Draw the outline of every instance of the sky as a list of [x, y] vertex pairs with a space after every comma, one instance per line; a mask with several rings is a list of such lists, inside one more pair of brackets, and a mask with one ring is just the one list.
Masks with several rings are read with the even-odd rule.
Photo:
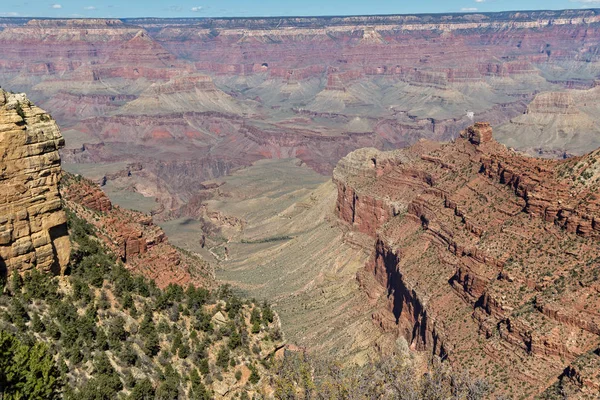
[[365, 0], [361, 1], [347, 0], [160, 0], [0, 0], [0, 16], [45, 17], [91, 17], [114, 18], [137, 17], [237, 17], [260, 16], [302, 16], [337, 15], [400, 14], [464, 12], [486, 12], [516, 10], [600, 8], [600, 0], [413, 0]]

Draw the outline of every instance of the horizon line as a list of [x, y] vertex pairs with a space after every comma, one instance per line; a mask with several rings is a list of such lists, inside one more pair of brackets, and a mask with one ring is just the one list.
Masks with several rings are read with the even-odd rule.
[[0, 16], [0, 20], [21, 20], [26, 19], [31, 20], [35, 19], [52, 20], [140, 20], [144, 19], [175, 20], [187, 19], [194, 20], [221, 19], [231, 20], [240, 19], [261, 19], [310, 18], [345, 18], [368, 17], [395, 17], [418, 16], [432, 16], [455, 15], [467, 16], [468, 15], [486, 15], [512, 13], [523, 12], [521, 13], [559, 12], [573, 11], [578, 12], [592, 11], [596, 12], [600, 12], [600, 7], [595, 8], [582, 8], [538, 9], [491, 11], [482, 12], [476, 11], [464, 11], [448, 12], [393, 14], [368, 14], [330, 15], [326, 14], [322, 15], [304, 15], [254, 16], [237, 16], [233, 17], [221, 16], [193, 16], [171, 17], [155, 17], [151, 16], [129, 17], [87, 17], [83, 16], [77, 17], [55, 17], [33, 16]]

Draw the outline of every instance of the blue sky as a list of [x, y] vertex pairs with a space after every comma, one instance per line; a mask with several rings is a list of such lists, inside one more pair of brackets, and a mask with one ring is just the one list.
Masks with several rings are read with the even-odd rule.
[[417, 0], [366, 0], [360, 1], [344, 0], [160, 0], [25, 0], [0, 0], [0, 16], [85, 17], [191, 17], [277, 16], [292, 15], [296, 16], [313, 15], [403, 14], [410, 13], [439, 13], [468, 11], [473, 12], [478, 11], [483, 12], [513, 10], [582, 8], [600, 7], [600, 0]]

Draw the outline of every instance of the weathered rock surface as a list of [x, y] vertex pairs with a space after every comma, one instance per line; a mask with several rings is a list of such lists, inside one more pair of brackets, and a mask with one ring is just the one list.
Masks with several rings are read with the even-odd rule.
[[96, 184], [80, 176], [66, 174], [61, 183], [61, 187], [67, 206], [78, 215], [86, 220], [96, 227], [98, 236], [125, 264], [131, 270], [154, 280], [159, 287], [163, 288], [170, 284], [186, 285], [192, 283], [197, 286], [210, 287], [213, 283], [213, 275], [209, 264], [197, 257], [182, 251], [170, 245], [163, 230], [152, 222], [152, 217], [135, 211], [127, 210], [112, 204], [108, 198]]
[[[333, 175], [338, 187], [337, 211], [339, 217], [354, 229], [371, 235], [375, 242], [374, 256], [358, 276], [363, 288], [380, 308], [372, 318], [383, 330], [404, 336], [414, 349], [432, 352], [473, 373], [486, 376], [497, 388], [515, 397], [533, 397], [552, 385], [577, 358], [598, 348], [600, 319], [596, 311], [600, 305], [600, 264], [597, 253], [600, 224], [600, 199], [596, 194], [600, 184], [599, 151], [564, 161], [534, 159], [508, 149], [492, 139], [490, 124], [478, 123], [462, 132], [454, 142], [442, 145], [423, 141], [408, 149], [382, 153], [374, 150], [358, 150], [341, 160]], [[583, 373], [578, 379], [597, 395], [597, 376], [575, 363], [572, 375]]]
[[62, 207], [58, 184], [61, 174], [60, 158], [58, 151], [65, 143], [55, 121], [42, 110], [31, 103], [24, 94], [16, 94], [8, 93], [0, 89], [0, 274], [5, 275], [13, 270], [23, 272], [33, 268], [61, 274], [69, 261], [70, 247], [65, 214]]

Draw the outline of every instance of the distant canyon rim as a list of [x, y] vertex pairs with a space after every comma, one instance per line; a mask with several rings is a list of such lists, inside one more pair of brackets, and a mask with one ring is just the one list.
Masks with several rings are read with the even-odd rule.
[[298, 158], [320, 174], [329, 175], [340, 158], [360, 147], [374, 147], [383, 150], [409, 146], [422, 138], [449, 141], [474, 120], [491, 122], [500, 142], [531, 154], [558, 157], [582, 154], [600, 146], [597, 122], [600, 115], [597, 87], [600, 15], [598, 9], [477, 14], [347, 17], [215, 19], [73, 19], [69, 20], [0, 18], [0, 83], [8, 90], [28, 92], [30, 98], [56, 118], [67, 141], [62, 154], [64, 165], [108, 185], [108, 190], [133, 192], [157, 200], [159, 206], [139, 200], [163, 220], [194, 213], [190, 206], [202, 189], [202, 182], [227, 175], [234, 170], [265, 158]]

